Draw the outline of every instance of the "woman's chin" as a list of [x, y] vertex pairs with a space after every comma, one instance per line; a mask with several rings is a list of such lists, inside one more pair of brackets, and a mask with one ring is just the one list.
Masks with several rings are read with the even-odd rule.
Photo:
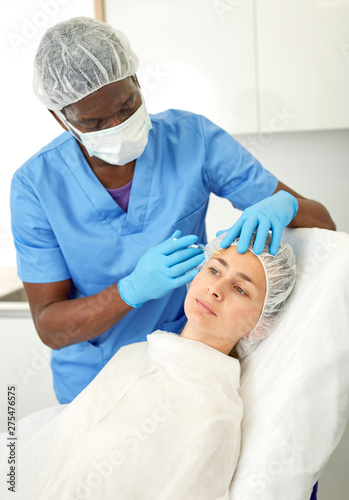
[[215, 316], [204, 313], [198, 309], [193, 311], [189, 311], [186, 315], [188, 320], [188, 322], [192, 327], [196, 327], [202, 330], [202, 329], [208, 332], [213, 331], [217, 329], [217, 324], [215, 329], [214, 330], [214, 325], [213, 321], [216, 317]]

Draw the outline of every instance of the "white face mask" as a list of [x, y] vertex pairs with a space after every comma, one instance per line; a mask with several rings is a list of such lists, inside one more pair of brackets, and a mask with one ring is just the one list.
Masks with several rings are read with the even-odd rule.
[[84, 145], [90, 156], [98, 157], [108, 163], [116, 165], [124, 165], [140, 157], [144, 150], [148, 140], [149, 129], [153, 128], [142, 96], [142, 103], [138, 110], [129, 118], [125, 121], [117, 126], [94, 132], [84, 133], [80, 131], [68, 122], [62, 112], [57, 112], [74, 136]]

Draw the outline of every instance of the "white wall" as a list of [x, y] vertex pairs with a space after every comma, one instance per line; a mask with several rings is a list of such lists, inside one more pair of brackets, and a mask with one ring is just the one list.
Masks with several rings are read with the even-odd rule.
[[1, 104], [2, 159], [0, 171], [0, 266], [6, 266], [15, 265], [15, 256], [10, 227], [9, 193], [10, 181], [15, 170], [40, 148], [56, 136], [62, 130], [34, 95], [32, 89], [32, 74], [33, 58], [41, 38], [44, 33], [48, 28], [56, 23], [75, 16], [94, 16], [93, 0], [17, 0], [3, 3], [0, 19], [1, 43], [1, 63], [2, 67], [0, 80]]
[[138, 75], [149, 108], [156, 112], [171, 108], [183, 109], [204, 115], [229, 132], [240, 133], [249, 133], [257, 130], [257, 92], [256, 81], [254, 17], [253, 0], [239, 0], [239, 6], [231, 11], [217, 8], [217, 2], [210, 0], [135, 0], [105, 0], [107, 21], [126, 33], [140, 60]]
[[0, 355], [0, 433], [7, 431], [7, 386], [16, 385], [16, 422], [28, 415], [45, 408], [59, 404], [53, 389], [53, 379], [50, 364], [51, 349], [44, 345], [36, 332], [31, 318], [0, 317], [0, 340], [2, 347]]
[[349, 128], [349, 75], [348, 66], [349, 0], [253, 0], [256, 11], [256, 27], [260, 113], [261, 128], [267, 126], [275, 108], [284, 106], [294, 115], [289, 130], [331, 130]]
[[[339, 130], [341, 131], [301, 132], [236, 136], [234, 137], [254, 154], [261, 161], [263, 165], [277, 176], [280, 180], [300, 194], [308, 198], [317, 200], [323, 203], [329, 211], [337, 226], [337, 231], [344, 231], [349, 233], [349, 198], [348, 194], [349, 184], [349, 130]], [[213, 236], [218, 229], [228, 227], [231, 220], [235, 220], [240, 212], [234, 210], [226, 200], [221, 200], [214, 196], [211, 199], [207, 223], [208, 236]]]
[[307, 198], [316, 199], [325, 204], [337, 225], [337, 230], [349, 232], [349, 202], [348, 197], [349, 175], [349, 130], [312, 132], [301, 133], [297, 132], [254, 136], [238, 138], [256, 157], [282, 181]]

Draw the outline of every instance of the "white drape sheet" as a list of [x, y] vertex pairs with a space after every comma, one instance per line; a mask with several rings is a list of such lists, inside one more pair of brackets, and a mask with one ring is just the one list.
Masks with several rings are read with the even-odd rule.
[[[238, 394], [240, 374], [239, 362], [201, 343], [181, 338], [177, 335], [158, 331], [147, 337], [149, 341], [124, 347], [111, 360], [83, 392], [70, 404], [58, 410], [50, 409], [25, 419], [19, 426], [18, 441], [18, 470], [17, 493], [7, 498], [51, 500], [107, 499], [130, 500], [208, 500], [228, 498], [229, 487], [240, 451], [240, 428], [242, 416], [242, 403]], [[0, 492], [5, 489], [2, 483]]]

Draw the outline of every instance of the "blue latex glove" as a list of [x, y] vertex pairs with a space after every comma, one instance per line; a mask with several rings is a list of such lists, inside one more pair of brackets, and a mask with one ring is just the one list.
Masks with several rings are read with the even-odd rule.
[[133, 307], [138, 307], [148, 300], [161, 298], [169, 292], [191, 281], [200, 270], [195, 269], [204, 259], [204, 255], [201, 249], [195, 248], [187, 248], [198, 241], [198, 237], [194, 235], [190, 235], [181, 237], [181, 233], [178, 229], [171, 237], [160, 244], [149, 249], [139, 260], [133, 272], [118, 282], [119, 293], [122, 299], [129, 305]]
[[[272, 239], [269, 250], [271, 255], [275, 255], [279, 248], [283, 230], [291, 221], [295, 216], [298, 210], [298, 203], [296, 198], [288, 192], [281, 190], [275, 194], [245, 209], [239, 219], [230, 229], [226, 230], [228, 233], [221, 243], [221, 248], [226, 248], [231, 245], [234, 240], [240, 236], [237, 248], [238, 253], [246, 253], [253, 233], [257, 228], [257, 233], [253, 248], [253, 251], [256, 255], [262, 253], [269, 230], [272, 229]], [[215, 235], [218, 236], [226, 231], [220, 231]]]

